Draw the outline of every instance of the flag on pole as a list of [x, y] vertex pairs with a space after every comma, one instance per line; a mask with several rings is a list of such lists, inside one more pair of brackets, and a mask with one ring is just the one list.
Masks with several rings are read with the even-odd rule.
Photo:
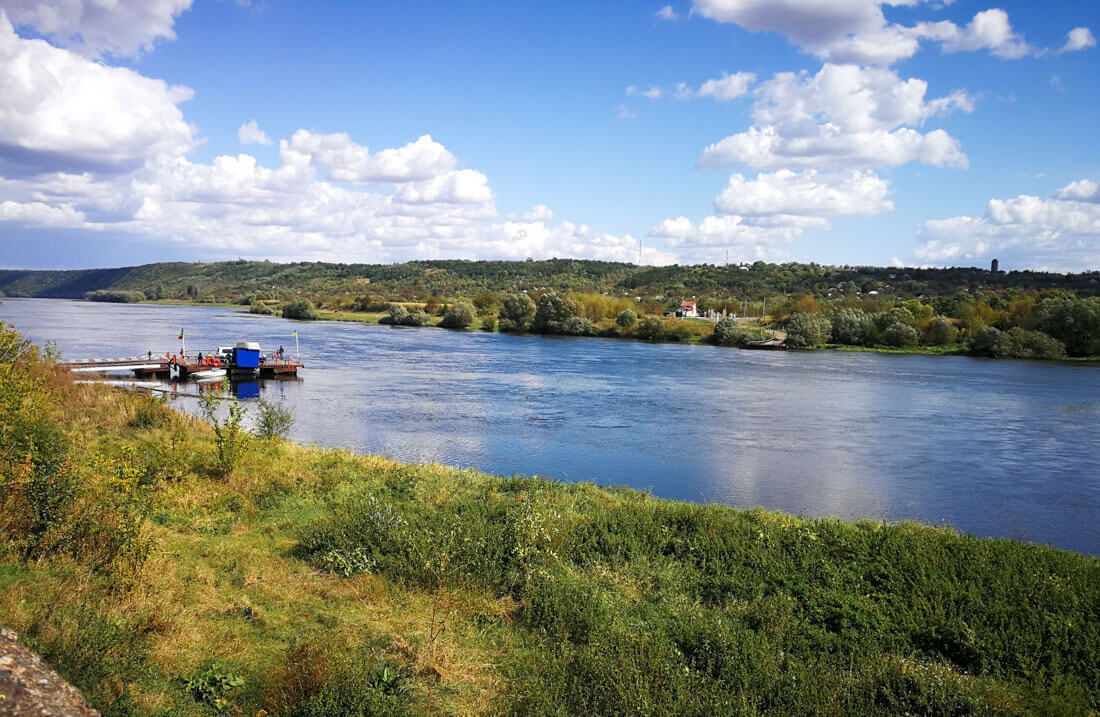
[[295, 329], [292, 333], [292, 336], [297, 337], [298, 335], [298, 333]]
[[184, 338], [184, 332], [182, 327], [179, 335], [178, 340], [183, 340]]

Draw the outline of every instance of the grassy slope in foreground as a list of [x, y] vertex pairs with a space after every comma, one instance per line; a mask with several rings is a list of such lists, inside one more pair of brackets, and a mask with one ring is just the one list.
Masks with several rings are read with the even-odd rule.
[[[47, 375], [40, 411], [29, 418], [24, 407], [0, 417], [60, 426], [77, 491], [71, 503], [59, 503], [46, 533], [20, 532], [29, 492], [0, 491], [0, 622], [17, 630], [107, 714], [210, 714], [217, 706], [243, 714], [417, 714], [509, 712], [532, 714], [1078, 714], [1100, 708], [1100, 560], [1012, 540], [984, 540], [922, 525], [804, 520], [770, 512], [670, 502], [631, 491], [396, 462], [274, 440], [251, 439], [231, 473], [218, 478], [216, 442], [210, 427], [147, 399]], [[85, 541], [105, 521], [116, 529], [134, 525], [137, 548], [105, 561], [102, 541]]]

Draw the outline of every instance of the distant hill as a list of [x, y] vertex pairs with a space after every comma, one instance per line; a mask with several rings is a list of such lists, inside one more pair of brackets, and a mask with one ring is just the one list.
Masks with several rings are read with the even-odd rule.
[[546, 289], [657, 296], [673, 296], [693, 294], [755, 297], [800, 293], [819, 295], [874, 291], [907, 297], [953, 294], [962, 291], [1018, 289], [1024, 291], [1062, 289], [1084, 296], [1100, 295], [1100, 272], [1065, 274], [1026, 271], [996, 272], [975, 268], [926, 269], [877, 267], [833, 267], [810, 263], [670, 266], [656, 267], [587, 260], [553, 259], [542, 261], [471, 261], [457, 260], [415, 261], [398, 264], [275, 263], [242, 260], [216, 263], [158, 263], [124, 268], [53, 271], [0, 270], [0, 295], [78, 299], [90, 291], [113, 290], [141, 291], [150, 299], [185, 299], [241, 303], [253, 296], [276, 299], [298, 294], [318, 296], [355, 296], [371, 293], [388, 297], [471, 296], [483, 291]]

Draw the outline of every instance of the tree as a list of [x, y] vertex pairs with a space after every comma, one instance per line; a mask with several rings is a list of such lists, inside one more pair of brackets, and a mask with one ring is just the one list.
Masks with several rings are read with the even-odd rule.
[[643, 340], [656, 342], [661, 340], [664, 335], [664, 328], [662, 323], [659, 319], [652, 317], [647, 317], [638, 324], [635, 330], [635, 336]]
[[792, 346], [799, 347], [812, 347], [824, 343], [829, 337], [831, 326], [829, 320], [820, 314], [810, 314], [795, 312], [786, 321], [787, 338], [786, 342]]
[[718, 321], [715, 327], [712, 337], [713, 343], [722, 346], [736, 346], [740, 344], [744, 338], [745, 334], [744, 330], [736, 320], [731, 317], [725, 317]]
[[916, 329], [909, 325], [900, 321], [895, 321], [887, 326], [883, 331], [882, 336], [883, 343], [889, 346], [900, 347], [904, 347], [915, 346], [919, 340], [919, 335]]
[[381, 318], [378, 323], [392, 325], [403, 325], [408, 318], [409, 313], [403, 305], [394, 303], [389, 306], [389, 315]]
[[316, 308], [310, 300], [306, 299], [296, 299], [284, 305], [282, 313], [284, 318], [304, 320], [313, 320], [317, 318]]
[[476, 316], [475, 307], [471, 302], [463, 300], [459, 300], [445, 311], [440, 326], [447, 328], [458, 329], [465, 329], [472, 323]]
[[1069, 356], [1087, 356], [1100, 354], [1100, 298], [1094, 297], [1079, 299], [1063, 293], [1044, 297], [1034, 308], [1034, 324], [1036, 328], [1063, 343]]
[[577, 315], [576, 306], [569, 300], [554, 293], [546, 293], [540, 297], [532, 325], [532, 330], [538, 333], [549, 334], [565, 334], [565, 323]]
[[831, 323], [831, 340], [836, 343], [841, 344], [863, 346], [872, 343], [875, 331], [873, 318], [866, 312], [860, 309], [844, 309], [833, 315]]
[[923, 341], [926, 345], [939, 346], [951, 344], [955, 343], [958, 339], [958, 332], [949, 319], [939, 316], [932, 319], [924, 331]]
[[625, 331], [629, 331], [637, 322], [637, 317], [634, 311], [627, 309], [618, 314], [616, 320], [616, 324]]
[[499, 314], [499, 329], [503, 332], [523, 333], [527, 331], [536, 313], [536, 306], [526, 293], [515, 293], [507, 296], [503, 301]]

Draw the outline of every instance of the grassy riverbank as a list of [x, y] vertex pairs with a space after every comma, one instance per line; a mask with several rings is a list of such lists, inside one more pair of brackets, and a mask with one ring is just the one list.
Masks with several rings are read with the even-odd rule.
[[156, 400], [73, 382], [7, 350], [0, 395], [0, 453], [7, 457], [0, 487], [0, 623], [15, 629], [108, 714], [395, 714], [853, 714], [1081, 714], [1100, 708], [1100, 560], [1009, 540], [983, 540], [923, 525], [798, 519], [776, 513], [664, 501], [634, 491], [417, 465], [247, 436], [178, 414]]

